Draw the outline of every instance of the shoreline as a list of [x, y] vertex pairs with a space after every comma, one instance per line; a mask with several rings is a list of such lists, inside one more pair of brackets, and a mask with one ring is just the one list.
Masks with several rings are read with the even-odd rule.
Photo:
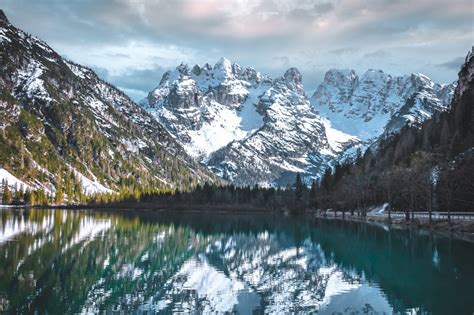
[[434, 220], [415, 218], [417, 219], [407, 221], [403, 218], [393, 218], [389, 221], [388, 217], [374, 216], [359, 217], [359, 216], [346, 213], [344, 218], [340, 215], [336, 216], [332, 215], [322, 215], [315, 211], [308, 210], [299, 214], [292, 214], [284, 210], [271, 210], [262, 208], [248, 207], [223, 206], [213, 205], [179, 206], [159, 207], [145, 204], [128, 206], [110, 205], [103, 205], [99, 206], [89, 205], [65, 205], [43, 206], [27, 206], [23, 205], [7, 206], [6, 207], [0, 206], [0, 210], [18, 210], [39, 209], [46, 210], [50, 209], [57, 210], [69, 210], [92, 211], [119, 213], [152, 213], [195, 214], [240, 215], [275, 215], [279, 214], [284, 217], [293, 216], [309, 216], [313, 219], [332, 220], [338, 221], [359, 222], [379, 226], [383, 228], [408, 229], [414, 229], [447, 237], [453, 237], [467, 241], [474, 242], [474, 220], [452, 220], [449, 223], [446, 219], [438, 220]]
[[390, 220], [386, 217], [375, 216], [359, 217], [346, 214], [344, 218], [341, 216], [326, 216], [313, 212], [311, 216], [317, 219], [342, 221], [359, 222], [380, 226], [384, 228], [407, 229], [415, 229], [424, 232], [431, 233], [448, 237], [453, 237], [467, 241], [474, 242], [474, 221], [460, 220], [452, 220], [449, 223], [446, 219], [438, 220], [433, 220], [429, 223], [429, 219], [416, 219], [407, 221], [403, 218], [393, 218]]

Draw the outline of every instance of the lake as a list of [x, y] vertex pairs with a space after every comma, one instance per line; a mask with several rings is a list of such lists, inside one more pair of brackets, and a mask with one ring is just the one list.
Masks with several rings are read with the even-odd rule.
[[361, 223], [286, 217], [278, 215], [228, 215], [208, 213], [193, 213], [175, 214], [142, 212], [138, 213], [30, 209], [26, 210], [0, 210], [0, 310], [9, 313], [48, 313], [52, 314], [95, 313], [104, 310], [128, 313], [236, 313], [241, 314], [280, 313], [357, 314], [402, 313], [472, 314], [474, 310], [474, 243], [412, 230], [390, 229]]

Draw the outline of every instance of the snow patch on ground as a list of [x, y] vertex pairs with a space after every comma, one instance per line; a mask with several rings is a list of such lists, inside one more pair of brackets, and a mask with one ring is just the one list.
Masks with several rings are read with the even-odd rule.
[[348, 134], [340, 130], [333, 128], [331, 123], [327, 118], [322, 118], [321, 120], [325, 127], [327, 140], [331, 148], [336, 152], [341, 152], [344, 148], [347, 143], [352, 142], [359, 142], [360, 140], [358, 137]]
[[52, 99], [44, 86], [44, 82], [41, 77], [44, 71], [43, 66], [36, 61], [32, 60], [25, 68], [18, 71], [16, 83], [16, 87], [22, 86], [21, 91], [26, 91], [27, 98], [38, 99], [48, 102], [52, 101]]
[[384, 203], [383, 205], [377, 206], [368, 210], [367, 214], [370, 216], [384, 215], [385, 210], [389, 207], [388, 203]]
[[110, 189], [101, 184], [94, 176], [93, 180], [92, 180], [88, 178], [71, 166], [69, 165], [73, 172], [80, 182], [81, 183], [83, 192], [87, 195], [92, 195], [100, 193], [113, 193], [113, 190]]
[[0, 183], [4, 181], [6, 182], [10, 189], [17, 190], [25, 191], [32, 188], [30, 186], [16, 177], [6, 170], [2, 168], [0, 168]]

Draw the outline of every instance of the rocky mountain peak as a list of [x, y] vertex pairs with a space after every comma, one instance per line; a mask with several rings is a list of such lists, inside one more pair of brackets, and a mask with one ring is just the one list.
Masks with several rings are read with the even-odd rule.
[[[359, 78], [353, 70], [344, 69], [340, 70], [332, 69], [326, 73], [325, 79], [318, 87], [311, 100], [313, 105], [322, 115], [329, 119], [335, 128], [355, 136], [364, 141], [378, 137], [393, 117], [397, 117], [397, 121], [391, 123], [391, 131], [396, 132], [407, 123], [415, 121], [420, 122], [430, 117], [436, 111], [446, 110], [449, 106], [454, 88], [452, 84], [446, 85], [436, 84], [427, 76], [420, 74], [414, 74], [402, 76], [393, 76], [376, 69], [369, 69]], [[403, 110], [404, 115], [399, 111]]]
[[304, 88], [302, 84], [302, 75], [298, 69], [293, 67], [284, 72], [283, 79], [288, 88], [289, 88], [299, 94], [304, 95]]
[[325, 82], [329, 82], [340, 81], [350, 82], [358, 80], [358, 76], [356, 74], [355, 70], [351, 69], [331, 69], [326, 72], [324, 79]]
[[474, 80], [474, 45], [465, 57], [465, 63], [461, 66], [461, 70], [459, 72], [459, 78], [457, 87], [455, 93], [455, 98], [458, 100], [469, 87]]
[[181, 74], [186, 75], [190, 75], [191, 73], [191, 72], [190, 68], [188, 64], [183, 62], [184, 63], [182, 63], [176, 68]]
[[361, 84], [362, 83], [369, 83], [384, 84], [391, 79], [391, 76], [384, 73], [382, 70], [378, 69], [369, 69], [364, 73], [360, 79]]
[[302, 75], [298, 69], [293, 67], [292, 67], [285, 72], [284, 77], [287, 81], [297, 84], [301, 84], [302, 80]]
[[219, 70], [223, 72], [228, 75], [232, 74], [233, 66], [230, 60], [224, 57], [221, 57], [214, 66], [214, 69]]
[[192, 72], [193, 75], [199, 76], [202, 72], [204, 68], [201, 68], [199, 64], [196, 64], [193, 68], [191, 72]]
[[9, 24], [10, 24], [9, 21], [4, 12], [1, 8], [0, 11], [0, 24], [1, 26], [5, 26]]

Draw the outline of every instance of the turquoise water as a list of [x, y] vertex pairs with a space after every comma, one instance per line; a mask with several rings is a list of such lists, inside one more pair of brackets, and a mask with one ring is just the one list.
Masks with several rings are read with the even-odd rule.
[[365, 224], [263, 215], [171, 214], [94, 212], [90, 211], [37, 210], [19, 211], [0, 210], [0, 310], [7, 313], [48, 313], [53, 314], [96, 313], [104, 310], [128, 313], [233, 313], [246, 314], [275, 313], [361, 314], [398, 313], [472, 314], [474, 310], [474, 243], [407, 230], [386, 229]]

